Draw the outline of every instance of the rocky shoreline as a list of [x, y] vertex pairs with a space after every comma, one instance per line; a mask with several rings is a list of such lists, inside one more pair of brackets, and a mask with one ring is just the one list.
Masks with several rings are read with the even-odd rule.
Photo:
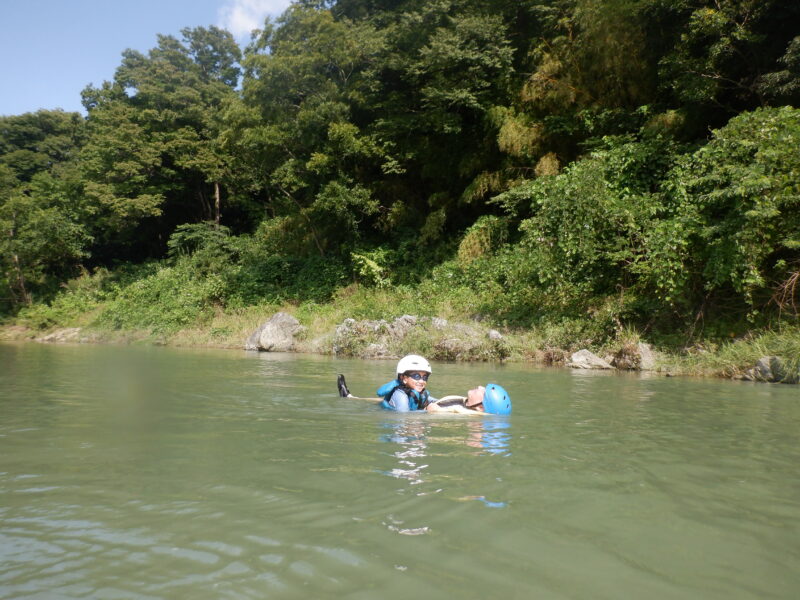
[[[485, 327], [478, 323], [452, 323], [443, 318], [408, 315], [403, 315], [391, 321], [345, 319], [331, 331], [315, 337], [293, 316], [285, 312], [277, 312], [260, 324], [241, 345], [222, 344], [214, 346], [224, 348], [242, 348], [249, 351], [314, 353], [365, 359], [393, 359], [412, 351], [423, 353], [432, 360], [451, 361], [507, 361], [519, 347], [498, 330]], [[539, 364], [589, 370], [626, 371], [644, 371], [672, 375], [667, 359], [645, 342], [627, 344], [601, 357], [586, 349], [571, 352], [555, 348], [530, 348], [520, 359]], [[113, 338], [96, 331], [87, 331], [77, 327], [57, 329], [35, 337], [25, 327], [13, 326], [4, 328], [2, 339], [35, 341], [42, 343], [89, 343], [130, 342], [145, 339], [154, 344], [167, 345], [169, 341], [131, 334], [122, 334]], [[800, 380], [800, 371], [789, 369], [785, 360], [777, 356], [763, 356], [750, 368], [733, 375], [734, 379], [762, 382], [797, 384]]]
[[[453, 324], [442, 318], [404, 315], [391, 321], [345, 319], [332, 334], [307, 342], [306, 329], [290, 314], [279, 312], [266, 321], [249, 336], [244, 348], [253, 351], [310, 351], [364, 359], [397, 358], [419, 346], [414, 344], [415, 340], [427, 339], [430, 349], [424, 353], [429, 359], [449, 361], [504, 361], [510, 356], [510, 345], [499, 331], [470, 324]], [[572, 353], [561, 350], [532, 350], [531, 359], [541, 364], [564, 366], [575, 369], [661, 372], [658, 354], [648, 343], [627, 344], [606, 357], [600, 357], [585, 348]], [[800, 373], [789, 371], [781, 357], [770, 356], [760, 358], [754, 366], [735, 378], [750, 381], [797, 384], [800, 379]]]

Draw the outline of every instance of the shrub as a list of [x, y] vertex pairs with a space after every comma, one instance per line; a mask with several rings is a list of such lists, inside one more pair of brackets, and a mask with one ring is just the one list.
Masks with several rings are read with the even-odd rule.
[[118, 329], [145, 329], [154, 333], [169, 334], [187, 326], [206, 321], [213, 313], [213, 306], [223, 297], [225, 285], [221, 277], [214, 275], [203, 277], [195, 276], [187, 264], [175, 266], [162, 266], [153, 274], [133, 282], [120, 290], [116, 296], [98, 316], [96, 323]]
[[669, 302], [678, 303], [680, 298], [689, 299], [696, 306], [704, 297], [726, 295], [755, 314], [765, 305], [780, 283], [788, 281], [792, 275], [792, 263], [800, 259], [800, 151], [800, 110], [788, 108], [758, 110], [739, 115], [718, 131], [707, 145], [681, 161], [669, 175], [665, 190], [673, 212], [651, 229], [647, 238], [647, 262], [640, 271]]

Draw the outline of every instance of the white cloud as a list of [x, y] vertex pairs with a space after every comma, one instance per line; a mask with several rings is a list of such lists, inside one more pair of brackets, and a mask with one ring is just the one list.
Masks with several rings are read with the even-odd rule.
[[262, 28], [266, 16], [278, 17], [289, 5], [292, 0], [226, 0], [224, 5], [219, 9], [218, 18], [221, 27], [231, 32], [237, 39], [248, 38], [252, 30]]

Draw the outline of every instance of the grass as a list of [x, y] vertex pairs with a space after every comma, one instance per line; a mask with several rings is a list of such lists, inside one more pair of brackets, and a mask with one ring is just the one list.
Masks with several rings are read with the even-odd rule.
[[[424, 283], [417, 287], [401, 286], [388, 289], [351, 284], [339, 289], [329, 302], [265, 302], [255, 305], [223, 308], [220, 303], [206, 300], [204, 282], [167, 281], [168, 270], [150, 270], [126, 286], [108, 285], [114, 280], [109, 273], [86, 275], [64, 286], [64, 291], [50, 304], [37, 304], [20, 312], [16, 320], [8, 320], [0, 331], [0, 339], [31, 339], [58, 328], [81, 327], [102, 343], [149, 343], [197, 347], [240, 348], [255, 329], [277, 311], [292, 313], [306, 329], [298, 345], [301, 351], [331, 353], [334, 341], [333, 331], [347, 318], [392, 321], [405, 314], [419, 316], [419, 324], [401, 341], [387, 349], [394, 355], [414, 351], [438, 359], [461, 360], [508, 360], [561, 365], [572, 351], [586, 347], [603, 356], [626, 350], [629, 354], [645, 337], [634, 327], [619, 327], [614, 335], [604, 338], [591, 315], [539, 323], [527, 328], [506, 328], [476, 317], [481, 300], [468, 290], [455, 286], [447, 293], [435, 285]], [[793, 324], [770, 330], [761, 330], [735, 340], [720, 342], [706, 341], [691, 348], [663, 345], [660, 349], [659, 370], [682, 375], [738, 377], [764, 356], [779, 356], [790, 371], [800, 369], [800, 326]], [[354, 340], [347, 350], [356, 356], [371, 340]], [[156, 326], [159, 315], [175, 316], [170, 327]], [[490, 340], [487, 333], [493, 326], [502, 332], [502, 340]], [[447, 326], [434, 326], [429, 316], [448, 320]]]
[[751, 369], [760, 358], [768, 356], [777, 356], [781, 358], [788, 372], [797, 373], [800, 368], [800, 327], [790, 326], [777, 331], [765, 331], [736, 340], [729, 341], [716, 345], [710, 345], [707, 349], [676, 355], [671, 360], [673, 372], [691, 375], [708, 375], [724, 377], [741, 377], [747, 369]]

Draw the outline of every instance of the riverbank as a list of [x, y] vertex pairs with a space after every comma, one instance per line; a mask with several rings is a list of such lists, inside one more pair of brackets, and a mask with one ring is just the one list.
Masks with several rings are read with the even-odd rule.
[[420, 353], [436, 361], [526, 362], [539, 365], [636, 371], [641, 370], [669, 376], [713, 377], [791, 383], [797, 383], [800, 378], [800, 332], [796, 329], [750, 332], [745, 336], [721, 342], [710, 341], [679, 347], [653, 344], [633, 330], [622, 330], [613, 340], [597, 345], [574, 340], [571, 345], [557, 346], [552, 343], [554, 332], [547, 329], [514, 329], [493, 327], [478, 320], [466, 321], [409, 314], [372, 319], [342, 318], [335, 304], [327, 306], [252, 306], [229, 312], [219, 311], [203, 323], [167, 332], [150, 329], [117, 329], [99, 326], [85, 313], [67, 326], [32, 328], [20, 323], [0, 326], [0, 340], [49, 343], [142, 344], [182, 347], [264, 350], [252, 342], [254, 335], [276, 314], [285, 315], [296, 322], [289, 346], [271, 347], [272, 351], [287, 351], [369, 359], [393, 359], [410, 352]]

